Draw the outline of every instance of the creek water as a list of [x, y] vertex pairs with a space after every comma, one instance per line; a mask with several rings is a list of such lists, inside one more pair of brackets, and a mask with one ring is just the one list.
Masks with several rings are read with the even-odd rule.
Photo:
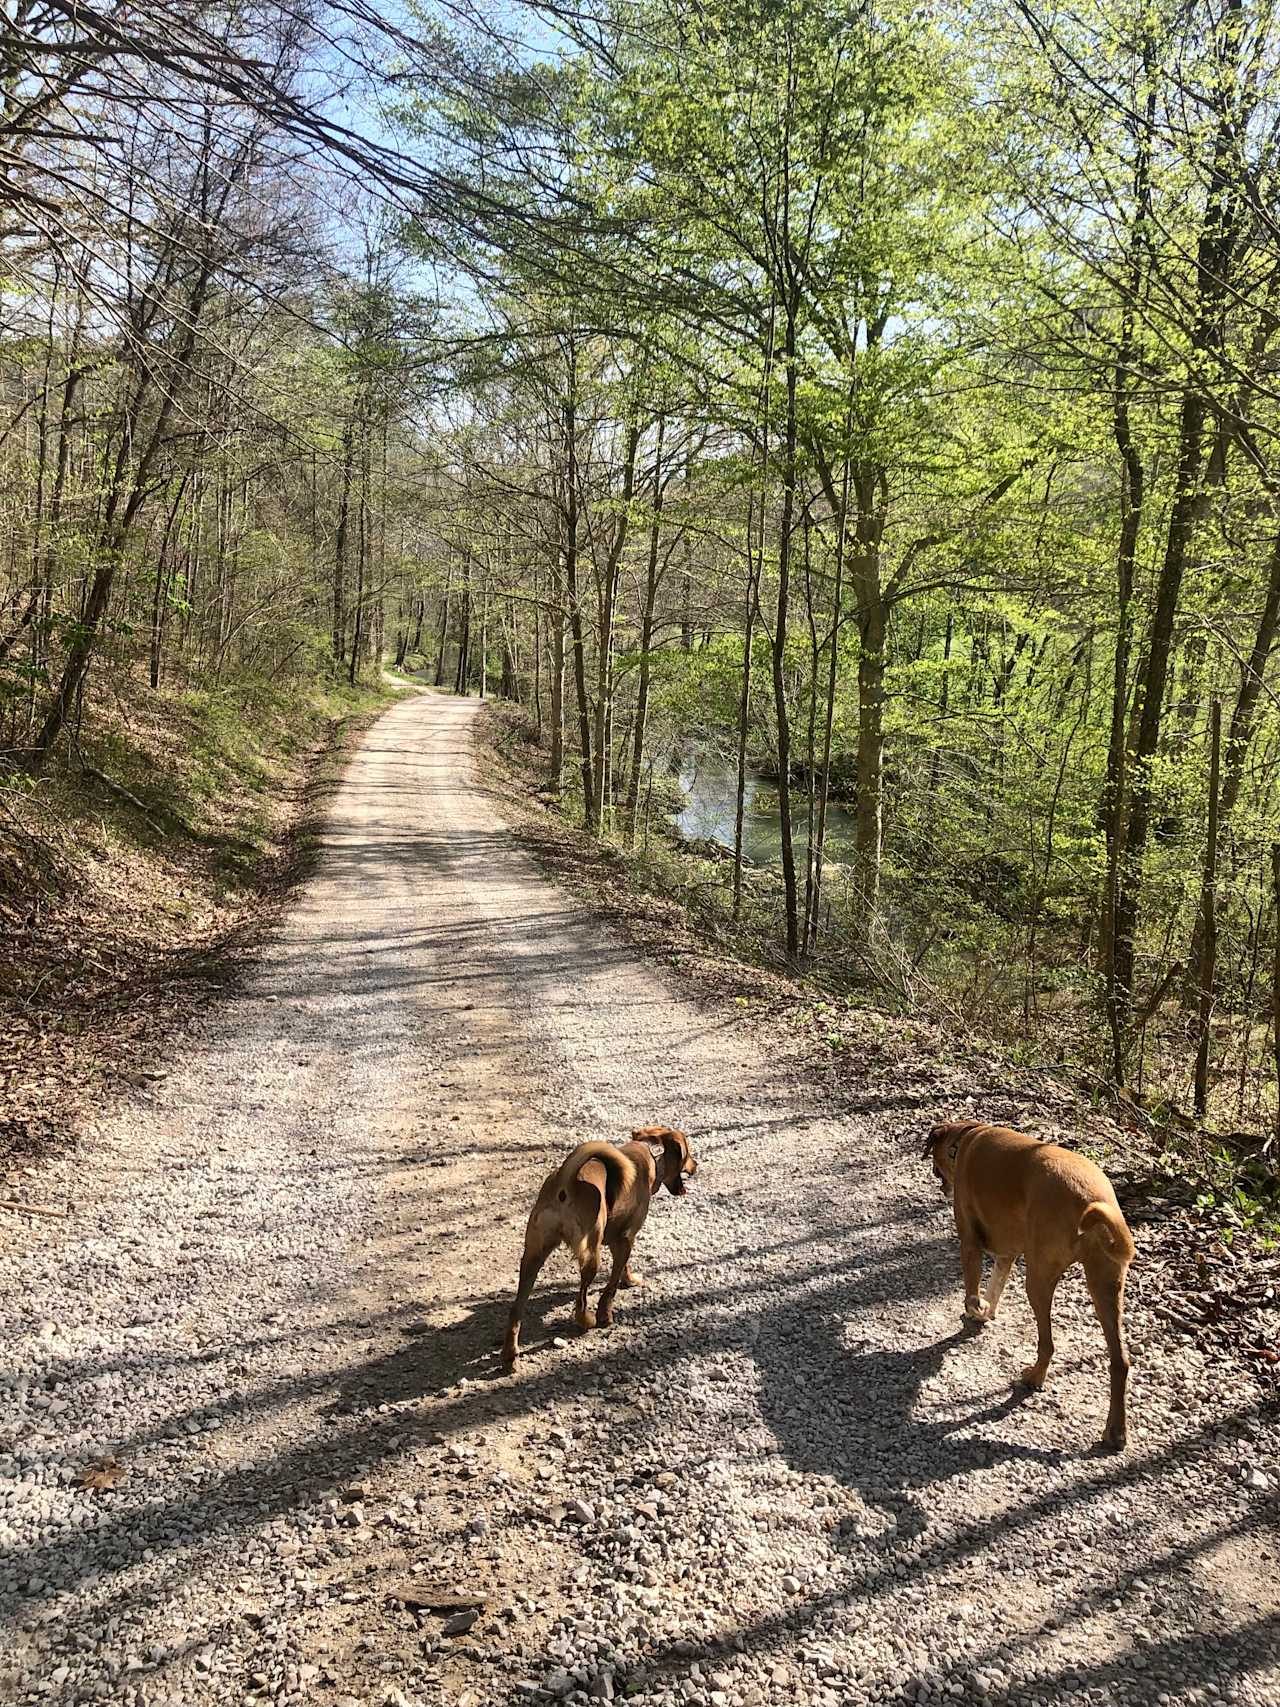
[[[677, 827], [685, 838], [714, 841], [732, 851], [734, 843], [737, 779], [735, 762], [721, 754], [702, 750], [686, 750], [681, 760], [678, 778], [685, 801], [675, 817]], [[781, 856], [780, 808], [776, 783], [756, 773], [748, 772], [745, 785], [743, 844], [745, 857], [754, 864], [779, 864]], [[826, 855], [835, 862], [847, 858], [855, 844], [855, 824], [852, 812], [830, 801], [827, 816]], [[802, 845], [807, 819], [807, 805], [802, 791], [793, 791], [792, 825], [798, 849]]]

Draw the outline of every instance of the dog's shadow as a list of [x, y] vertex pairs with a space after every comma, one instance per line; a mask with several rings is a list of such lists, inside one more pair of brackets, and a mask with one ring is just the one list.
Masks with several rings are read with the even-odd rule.
[[[428, 1312], [399, 1326], [399, 1335], [406, 1343], [396, 1352], [365, 1368], [341, 1395], [338, 1408], [353, 1410], [421, 1398], [434, 1391], [452, 1387], [464, 1379], [473, 1384], [510, 1378], [498, 1359], [512, 1302], [509, 1291], [473, 1297], [443, 1311]], [[572, 1313], [577, 1288], [568, 1283], [550, 1285], [534, 1295], [525, 1312], [520, 1362], [539, 1360], [559, 1352], [565, 1341], [578, 1337]]]
[[[762, 1337], [754, 1351], [760, 1372], [762, 1410], [791, 1468], [817, 1474], [832, 1474], [857, 1491], [866, 1505], [888, 1514], [895, 1527], [893, 1540], [899, 1545], [925, 1533], [929, 1528], [928, 1503], [919, 1496], [949, 1478], [988, 1470], [1013, 1458], [1058, 1465], [1068, 1453], [1004, 1438], [991, 1428], [1033, 1398], [1031, 1391], [1014, 1383], [1003, 1396], [936, 1420], [918, 1414], [922, 1391], [950, 1359], [977, 1338], [982, 1329], [965, 1325], [928, 1344], [896, 1350], [850, 1348], [844, 1341], [840, 1316], [815, 1313], [804, 1317], [797, 1336], [795, 1323], [785, 1336]], [[793, 1386], [796, 1363], [815, 1363], [827, 1372], [823, 1404], [797, 1415]]]

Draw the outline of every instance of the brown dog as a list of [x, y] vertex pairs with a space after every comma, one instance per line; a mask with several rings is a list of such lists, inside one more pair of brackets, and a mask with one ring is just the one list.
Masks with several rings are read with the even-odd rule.
[[[685, 1193], [685, 1178], [697, 1172], [685, 1134], [663, 1125], [634, 1130], [631, 1142], [621, 1146], [600, 1142], [583, 1142], [543, 1184], [528, 1222], [517, 1291], [501, 1356], [509, 1368], [518, 1356], [522, 1315], [543, 1263], [559, 1245], [566, 1244], [578, 1262], [581, 1280], [574, 1314], [580, 1331], [610, 1324], [616, 1289], [639, 1284], [628, 1266], [632, 1248], [646, 1217], [651, 1199], [664, 1184], [674, 1196]], [[599, 1270], [602, 1245], [609, 1246], [612, 1271], [593, 1314], [587, 1306], [588, 1291]]]
[[[1123, 1325], [1124, 1288], [1136, 1248], [1109, 1181], [1101, 1169], [1081, 1155], [999, 1126], [965, 1121], [940, 1125], [931, 1131], [924, 1151], [953, 1206], [960, 1242], [965, 1291], [964, 1319], [979, 1322], [993, 1320], [1013, 1262], [1021, 1254], [1026, 1258], [1026, 1291], [1038, 1325], [1037, 1359], [1023, 1371], [1022, 1380], [1032, 1388], [1042, 1388], [1054, 1347], [1051, 1320], [1052, 1301], [1061, 1276], [1078, 1261], [1083, 1264], [1092, 1301], [1103, 1330], [1110, 1359], [1110, 1406], [1102, 1444], [1118, 1450], [1126, 1440], [1126, 1397], [1129, 1363]], [[985, 1300], [981, 1290], [984, 1251], [996, 1258]]]

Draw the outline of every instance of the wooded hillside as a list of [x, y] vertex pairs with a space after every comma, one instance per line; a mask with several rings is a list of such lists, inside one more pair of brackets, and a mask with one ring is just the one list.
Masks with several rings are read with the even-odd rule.
[[[497, 15], [376, 18], [360, 4], [235, 8], [18, 0], [6, 9], [2, 175], [0, 788], [14, 815], [53, 771], [106, 770], [91, 739], [96, 706], [141, 695], [412, 669], [434, 684], [519, 702], [547, 784], [597, 837], [660, 844], [689, 752], [715, 753], [736, 780], [725, 860], [705, 859], [700, 909], [825, 979], [1198, 1112], [1218, 1131], [1275, 1129], [1280, 624], [1280, 224], [1276, 221], [1279, 33], [1271, 8], [1245, 0], [1108, 6], [630, 3]], [[750, 779], [777, 787], [776, 862], [743, 872]]]

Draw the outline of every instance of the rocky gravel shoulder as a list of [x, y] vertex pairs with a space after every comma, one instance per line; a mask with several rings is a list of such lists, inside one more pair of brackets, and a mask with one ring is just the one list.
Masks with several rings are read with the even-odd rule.
[[[205, 1022], [160, 1081], [39, 1177], [43, 1200], [71, 1204], [70, 1218], [0, 1223], [0, 1294], [7, 1356], [0, 1405], [0, 1697], [24, 1703], [332, 1703], [364, 1707], [631, 1699], [646, 1707], [860, 1707], [864, 1703], [1272, 1703], [1280, 1698], [1280, 1462], [1254, 1385], [1157, 1314], [1158, 1283], [1140, 1242], [1129, 1313], [1135, 1360], [1130, 1451], [1098, 1456], [1106, 1361], [1079, 1277], [1064, 1283], [1057, 1312], [1059, 1356], [1043, 1396], [1012, 1386], [1035, 1331], [1016, 1280], [997, 1326], [962, 1331], [954, 1231], [917, 1155], [922, 1128], [967, 1100], [940, 1065], [904, 1082], [897, 1064], [870, 1059], [857, 1092], [825, 1073], [795, 1029], [693, 989], [607, 929], [537, 869], [472, 782], [468, 704], [424, 697], [391, 710], [367, 739], [336, 805], [317, 874], [240, 994]], [[546, 1271], [514, 1376], [496, 1358], [528, 1201], [569, 1143], [665, 1117], [691, 1128], [702, 1171], [688, 1198], [656, 1203], [636, 1254], [647, 1284], [623, 1295], [612, 1331], [570, 1337], [568, 1266]], [[1036, 1111], [992, 1087], [982, 1112], [1025, 1120]]]

